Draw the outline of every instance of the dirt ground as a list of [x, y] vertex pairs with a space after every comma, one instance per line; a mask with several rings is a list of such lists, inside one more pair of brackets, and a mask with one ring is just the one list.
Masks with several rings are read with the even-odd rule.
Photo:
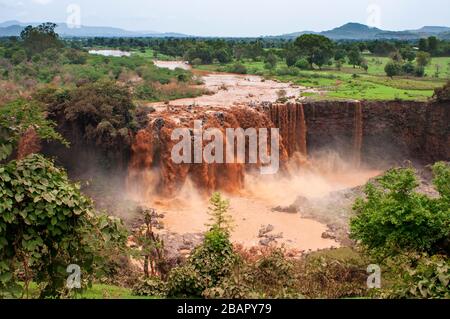
[[[199, 76], [204, 83], [200, 86], [214, 94], [208, 95], [204, 95], [199, 97], [174, 100], [170, 102], [170, 105], [183, 106], [188, 106], [192, 105], [199, 106], [216, 106], [223, 107], [242, 104], [250, 105], [265, 102], [276, 102], [281, 93], [292, 100], [301, 99], [301, 93], [306, 92], [313, 92], [316, 90], [294, 85], [287, 83], [282, 83], [271, 80], [267, 80], [262, 77], [254, 75], [245, 75], [225, 73], [211, 73], [203, 72]], [[173, 69], [177, 68], [190, 69], [189, 65], [181, 61], [154, 61], [155, 65], [166, 68]], [[156, 102], [148, 105], [156, 108], [164, 106], [164, 102]]]

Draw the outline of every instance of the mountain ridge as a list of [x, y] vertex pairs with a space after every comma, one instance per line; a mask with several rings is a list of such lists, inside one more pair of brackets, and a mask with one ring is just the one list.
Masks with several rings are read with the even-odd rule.
[[[334, 40], [373, 40], [382, 39], [405, 40], [416, 40], [423, 37], [436, 36], [443, 39], [449, 39], [450, 27], [442, 26], [424, 26], [418, 29], [412, 30], [396, 31], [384, 30], [359, 23], [354, 22], [350, 22], [341, 26], [328, 30], [320, 32], [310, 31], [302, 31], [279, 35], [271, 36], [261, 36], [264, 38], [289, 39], [293, 39], [304, 34], [317, 34], [326, 36]], [[77, 28], [71, 27], [65, 23], [57, 23], [56, 32], [64, 38], [77, 37], [159, 37], [188, 38], [192, 37], [203, 38], [216, 38], [214, 37], [204, 37], [172, 32], [142, 31], [130, 31], [116, 27], [90, 26], [81, 26]], [[0, 23], [0, 37], [11, 36], [19, 36], [21, 31], [28, 25], [36, 26], [40, 23], [25, 23], [15, 20], [5, 21]]]

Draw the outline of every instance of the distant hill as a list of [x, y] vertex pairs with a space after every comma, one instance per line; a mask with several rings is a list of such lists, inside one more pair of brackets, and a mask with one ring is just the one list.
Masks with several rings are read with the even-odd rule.
[[372, 39], [383, 30], [376, 28], [371, 28], [365, 25], [357, 23], [348, 23], [340, 27], [327, 31], [321, 32], [321, 34], [330, 38], [338, 40], [364, 39]]
[[16, 36], [20, 35], [20, 34], [24, 27], [17, 25], [11, 25], [13, 26], [1, 27], [0, 28], [0, 38], [1, 36], [5, 37]]
[[432, 34], [430, 33], [438, 34], [446, 32], [450, 32], [450, 27], [438, 26], [425, 26], [421, 28], [416, 30], [412, 30], [411, 32], [418, 33], [425, 33]]
[[348, 23], [344, 25], [327, 31], [319, 32], [312, 32], [304, 31], [281, 35], [279, 36], [274, 36], [271, 38], [284, 38], [286, 39], [295, 38], [304, 34], [318, 34], [323, 35], [334, 40], [369, 40], [384, 39], [407, 40], [412, 40], [430, 36], [447, 37], [447, 33], [450, 31], [450, 27], [436, 26], [426, 26], [416, 30], [394, 31], [382, 30], [377, 28], [373, 28], [359, 23]]
[[[288, 39], [294, 39], [304, 34], [320, 34], [328, 37], [334, 40], [370, 40], [383, 39], [406, 40], [415, 40], [423, 37], [436, 36], [443, 39], [449, 39], [450, 27], [440, 26], [425, 26], [416, 30], [395, 31], [383, 30], [376, 28], [370, 27], [366, 25], [352, 22], [330, 30], [321, 32], [307, 31], [302, 31], [275, 36], [268, 36], [265, 38]], [[180, 38], [195, 37], [189, 35], [178, 33], [164, 33], [153, 31], [129, 31], [124, 29], [112, 27], [102, 27], [82, 26], [78, 28], [72, 28], [64, 23], [57, 23], [56, 32], [62, 36], [67, 38], [74, 37], [157, 37], [161, 38], [166, 37]], [[0, 22], [0, 37], [11, 36], [19, 36], [24, 27], [28, 25], [36, 26], [40, 23], [25, 23], [15, 20]]]
[[[74, 28], [64, 23], [57, 23], [57, 27], [55, 30], [60, 36], [69, 38], [72, 37], [175, 37], [180, 38], [189, 37], [188, 35], [177, 33], [162, 33], [154, 31], [144, 31], [140, 32], [134, 31], [128, 31], [120, 28], [110, 27], [103, 27], [81, 26], [78, 28]], [[13, 20], [0, 23], [0, 37], [5, 36], [19, 36], [21, 31], [28, 25], [36, 26], [40, 23], [23, 23]]]

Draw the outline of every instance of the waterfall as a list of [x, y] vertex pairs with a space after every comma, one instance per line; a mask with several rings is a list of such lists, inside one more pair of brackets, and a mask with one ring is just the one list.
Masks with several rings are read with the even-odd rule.
[[354, 164], [356, 167], [360, 167], [361, 163], [361, 152], [363, 140], [363, 119], [362, 106], [361, 102], [357, 102], [355, 105], [354, 126], [353, 149], [353, 160]]

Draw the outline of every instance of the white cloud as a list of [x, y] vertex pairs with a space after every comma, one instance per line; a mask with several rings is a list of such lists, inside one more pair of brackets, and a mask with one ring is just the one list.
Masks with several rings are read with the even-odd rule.
[[46, 5], [52, 2], [54, 0], [33, 0], [31, 1], [37, 4], [44, 5]]

